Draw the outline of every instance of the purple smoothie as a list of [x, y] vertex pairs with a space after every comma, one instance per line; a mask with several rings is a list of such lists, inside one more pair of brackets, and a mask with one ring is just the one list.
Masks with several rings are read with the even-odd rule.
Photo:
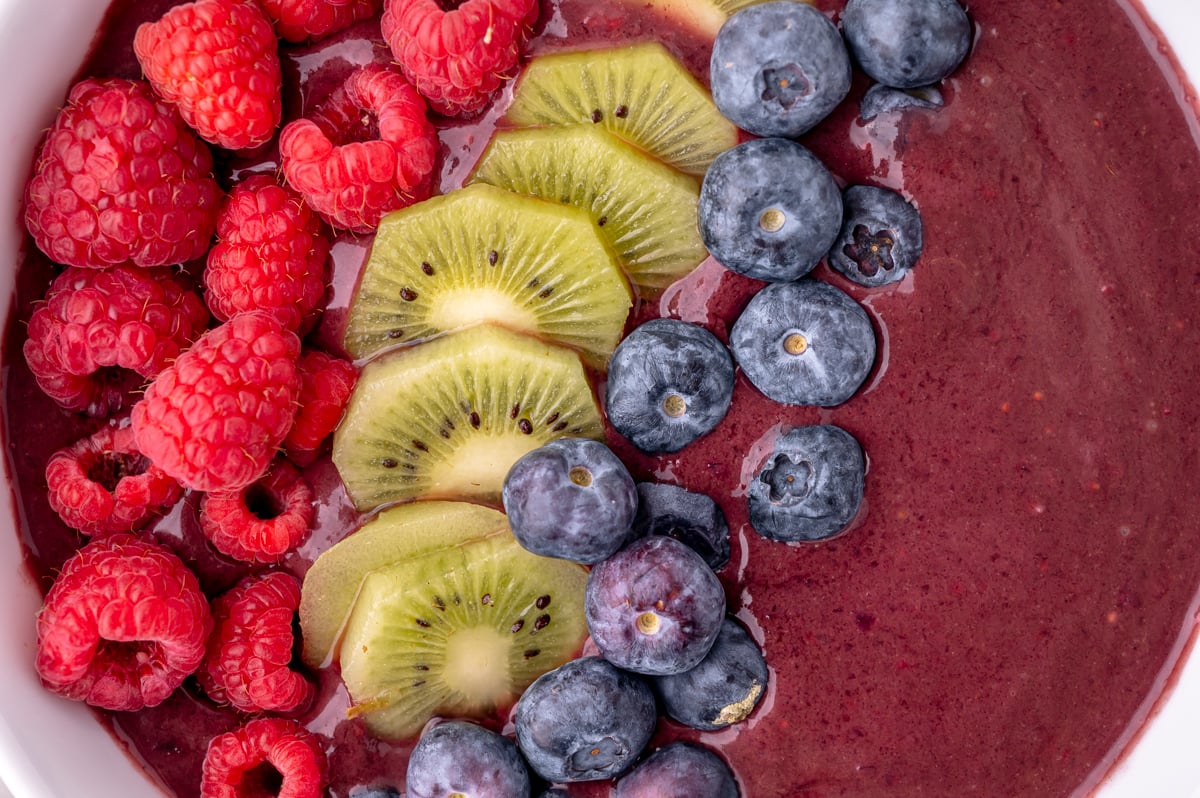
[[[1063, 797], [1096, 784], [1167, 679], [1178, 644], [1192, 624], [1200, 581], [1200, 498], [1186, 477], [1197, 469], [1200, 405], [1197, 245], [1200, 208], [1191, 198], [1200, 178], [1193, 110], [1179, 106], [1180, 84], [1145, 47], [1145, 22], [1124, 2], [1037, 4], [1009, 0], [972, 0], [977, 41], [965, 65], [944, 84], [945, 108], [857, 120], [857, 103], [868, 83], [858, 74], [849, 100], [804, 141], [845, 184], [866, 182], [898, 189], [919, 206], [925, 225], [925, 255], [904, 282], [879, 289], [859, 289], [823, 266], [815, 273], [865, 304], [881, 344], [875, 371], [857, 397], [833, 409], [783, 407], [763, 398], [739, 375], [730, 416], [712, 433], [674, 456], [643, 456], [613, 432], [610, 442], [636, 475], [706, 492], [721, 504], [733, 530], [733, 558], [719, 574], [733, 610], [764, 648], [774, 682], [749, 721], [719, 733], [695, 733], [663, 720], [655, 744], [678, 738], [700, 740], [730, 761], [750, 798], [1002, 795]], [[826, 543], [790, 546], [761, 539], [748, 525], [744, 492], [781, 429], [812, 423], [838, 423], [860, 440], [869, 458], [864, 512], [846, 534]], [[96, 423], [63, 413], [37, 389], [20, 356], [22, 326], [55, 270], [30, 244], [19, 276], [17, 304], [5, 342], [5, 417], [23, 541], [42, 586], [81, 542], [47, 506], [42, 475], [48, 454], [91, 431]], [[212, 705], [192, 679], [163, 706], [101, 718], [172, 795], [194, 798], [206, 740], [244, 720]], [[660, 37], [703, 79], [708, 45], [685, 29], [612, 1], [556, 0], [545, 5], [533, 53], [593, 42]], [[325, 672], [318, 701], [301, 719], [330, 742], [332, 798], [344, 798], [356, 783], [400, 782], [411, 744], [371, 740], [359, 721], [343, 720], [347, 699], [335, 672]], [[727, 272], [710, 260], [658, 297], [644, 297], [630, 325], [663, 314], [703, 324], [722, 339], [760, 283]], [[381, 58], [377, 24], [367, 23], [316, 47], [285, 47], [288, 113], [301, 113], [327, 93], [351, 63]], [[210, 596], [230, 587], [246, 570], [209, 550], [197, 528], [195, 495], [154, 527], [154, 534], [192, 560]], [[358, 520], [328, 459], [306, 471], [322, 498], [315, 531], [283, 566], [300, 576], [321, 550], [353, 529]], [[174, 3], [121, 0], [114, 7], [84, 73], [137, 77], [128, 45], [135, 27]], [[368, 241], [341, 238], [329, 313], [310, 341], [331, 348]], [[478, 123], [444, 128], [443, 191], [461, 183], [486, 141], [495, 113]], [[223, 167], [229, 173], [274, 167], [272, 152]], [[840, 10], [841, 0], [821, 0], [824, 11]], [[605, 784], [575, 794], [608, 795]]]

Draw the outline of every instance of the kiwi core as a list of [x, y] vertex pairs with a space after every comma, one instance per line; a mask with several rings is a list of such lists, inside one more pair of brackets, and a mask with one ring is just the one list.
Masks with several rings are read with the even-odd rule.
[[457, 496], [484, 496], [497, 495], [511, 465], [539, 444], [532, 436], [514, 431], [509, 434], [476, 435], [463, 438], [460, 445], [444, 460], [431, 466], [431, 480], [436, 492], [444, 492]]
[[444, 682], [451, 691], [465, 698], [467, 704], [479, 707], [489, 707], [499, 705], [510, 698], [512, 680], [509, 670], [508, 659], [512, 643], [496, 630], [488, 627], [477, 626], [459, 630], [447, 639], [445, 654], [445, 670], [442, 676]]
[[482, 287], [466, 288], [441, 294], [432, 302], [429, 313], [429, 320], [436, 329], [453, 330], [469, 327], [481, 322], [494, 322], [513, 329], [524, 330], [535, 330], [540, 328], [538, 318], [529, 307], [518, 306], [510, 295], [496, 288]]

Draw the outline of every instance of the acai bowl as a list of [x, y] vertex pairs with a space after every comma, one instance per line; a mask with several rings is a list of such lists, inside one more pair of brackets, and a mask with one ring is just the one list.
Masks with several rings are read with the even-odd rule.
[[[880, 769], [899, 768], [889, 795], [936, 795], [944, 782], [882, 761], [981, 774], [953, 782], [955, 791], [984, 795], [1190, 796], [1200, 787], [1200, 768], [1188, 749], [1200, 735], [1200, 675], [1190, 651], [1196, 625], [1198, 531], [1187, 503], [1194, 459], [1192, 410], [1183, 398], [1191, 382], [1190, 246], [1197, 153], [1194, 94], [1158, 38], [1163, 31], [1186, 59], [1188, 32], [1200, 32], [1199, 12], [1182, 2], [1146, 2], [1157, 27], [1123, 3], [1098, 9], [1040, 10], [1045, 35], [1003, 12], [1006, 3], [973, 3], [974, 51], [946, 85], [947, 106], [913, 123], [859, 123], [850, 104], [812, 144], [844, 182], [867, 181], [908, 191], [926, 214], [929, 248], [905, 286], [853, 295], [871, 310], [882, 341], [873, 382], [841, 411], [779, 411], [778, 423], [840, 422], [860, 436], [871, 459], [865, 516], [837, 542], [789, 547], [759, 539], [746, 523], [744, 453], [717, 452], [768, 440], [770, 409], [738, 410], [695, 455], [649, 459], [616, 442], [638, 476], [710, 492], [729, 516], [736, 558], [720, 573], [737, 616], [753, 630], [773, 670], [773, 691], [744, 728], [698, 737], [726, 755], [749, 795], [875, 795], [885, 788]], [[16, 798], [78, 794], [160, 795], [161, 789], [139, 763], [153, 757], [127, 748], [132, 733], [42, 689], [33, 670], [34, 620], [47, 582], [31, 578], [26, 530], [3, 536], [11, 597], [5, 608], [3, 780]], [[12, 76], [2, 89], [7, 226], [3, 245], [13, 265], [31, 245], [19, 223], [22, 192], [36, 145], [86, 54], [106, 8], [95, 2], [36, 4], [3, 3], [4, 58]], [[713, 327], [721, 336], [752, 289], [710, 265], [643, 305], [645, 315], [671, 315]], [[1139, 51], [1136, 76], [1123, 82], [1107, 71], [1077, 82], [1052, 80], [1055, 51], [1108, 64], [1114, 43]], [[1150, 243], [1111, 262], [1082, 235], [1093, 212], [1125, 221]], [[9, 472], [29, 475], [48, 454], [18, 432], [31, 411], [6, 399]], [[844, 725], [807, 738], [811, 747], [753, 754], [799, 736], [786, 728], [808, 714]], [[1125, 540], [1139, 546], [1127, 569], [1101, 570], [1102, 591], [1087, 593], [1093, 558], [1120, 559]], [[1067, 632], [1051, 624], [1057, 600], [1081, 618], [1088, 603], [1096, 606], [1097, 624]], [[982, 558], [958, 537], [997, 531], [996, 516], [1010, 518], [1011, 530]], [[1028, 231], [1014, 211], [1022, 206], [1055, 219], [1061, 239]], [[1026, 256], [1048, 265], [1021, 270], [1017, 285], [988, 265]], [[921, 147], [969, 153], [970, 141], [1002, 140], [968, 161], [937, 157]], [[1060, 291], [1033, 290], [1025, 307], [1015, 297], [1050, 272], [1071, 284]], [[1028, 115], [1019, 132], [996, 127], [1003, 113], [985, 114], [988, 104]], [[1101, 173], [1135, 174], [1153, 188], [1127, 181], [1101, 191], [1089, 181]], [[1083, 132], [1125, 136], [1091, 150], [1066, 146]], [[5, 513], [21, 531], [30, 523], [24, 503], [5, 493]], [[1138, 653], [1113, 676], [1102, 663], [1126, 648]], [[1095, 193], [1134, 198], [1096, 208], [1076, 202]], [[1015, 606], [1019, 594], [1047, 590], [1036, 612]], [[884, 685], [875, 699], [855, 692], [847, 677]], [[946, 753], [928, 741], [938, 735], [973, 741]], [[1070, 731], [1081, 728], [1104, 739], [1077, 747]], [[1023, 563], [1057, 587], [1017, 578]], [[1078, 349], [1063, 349], [1064, 328], [1082, 331]], [[987, 739], [997, 764], [975, 770]], [[875, 584], [863, 575], [892, 568], [895, 579]], [[734, 402], [758, 402], [743, 379]], [[1070, 709], [1081, 714], [1059, 728], [1052, 721]], [[1013, 345], [1005, 314], [1026, 337]], [[1169, 124], [1172, 138], [1152, 138], [1157, 123]], [[1106, 438], [1106, 424], [1138, 430]], [[1131, 150], [1142, 133], [1158, 146]], [[1137, 453], [1125, 464], [1118, 456], [1121, 445]], [[20, 368], [10, 339], [8, 369]], [[1029, 637], [1053, 644], [1026, 650]], [[1000, 667], [1025, 655], [1025, 667]], [[1146, 108], [1154, 114], [1135, 137]], [[887, 583], [893, 596], [871, 594]]]

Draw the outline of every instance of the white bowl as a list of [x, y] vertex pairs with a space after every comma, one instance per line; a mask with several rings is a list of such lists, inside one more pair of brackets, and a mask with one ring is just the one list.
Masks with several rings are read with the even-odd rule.
[[[98, 797], [161, 798], [161, 793], [86, 708], [51, 696], [40, 688], [32, 667], [34, 648], [33, 620], [41, 598], [27, 573], [18, 541], [12, 530], [14, 511], [12, 491], [0, 489], [0, 618], [0, 797], [5, 785], [15, 798], [64, 798], [85, 795]], [[0, 119], [0, 298], [0, 313], [7, 317], [14, 284], [13, 268], [22, 239], [19, 217], [20, 196], [37, 138], [53, 116], [105, 10], [106, 0], [0, 0]], [[1167, 694], [1148, 699], [1141, 713], [1148, 720], [1130, 739], [1096, 798], [1200, 798], [1200, 759], [1196, 747], [1200, 737], [1200, 651], [1181, 640], [1179, 651], [1186, 661], [1176, 670]], [[1184, 70], [1200, 84], [1200, 49], [1193, 45], [1200, 33], [1200, 5], [1194, 0], [1143, 0], [1151, 15], [1176, 49]], [[1150, 26], [1144, 34], [1152, 44], [1157, 31]], [[1163, 69], [1174, 69], [1170, 56], [1162, 57]], [[1126, 7], [1137, 0], [1112, 0]], [[1192, 132], [1200, 143], [1199, 125]], [[10, 449], [21, 442], [4, 441]]]

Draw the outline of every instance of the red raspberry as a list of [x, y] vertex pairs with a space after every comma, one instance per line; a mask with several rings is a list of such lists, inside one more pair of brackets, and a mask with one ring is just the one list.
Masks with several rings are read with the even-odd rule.
[[225, 320], [239, 312], [258, 309], [269, 311], [288, 329], [299, 331], [315, 322], [317, 307], [324, 297], [329, 270], [328, 261], [330, 246], [321, 221], [293, 191], [277, 184], [270, 175], [256, 175], [235, 186], [227, 197], [218, 220], [217, 232], [219, 241], [209, 252], [204, 278], [207, 304], [218, 319]]
[[244, 0], [198, 0], [172, 8], [157, 21], [141, 24], [135, 34], [134, 51], [148, 80], [165, 100], [176, 105], [183, 119], [204, 139], [232, 151], [264, 145], [272, 136], [282, 116], [282, 82], [277, 39], [269, 19], [255, 3]]
[[206, 145], [186, 126], [171, 106], [159, 100], [145, 81], [85, 79], [74, 86], [41, 146], [25, 196], [25, 222], [38, 247], [53, 261], [72, 266], [99, 268], [130, 261], [139, 266], [159, 266], [181, 263], [201, 256], [208, 248], [215, 224], [221, 193], [212, 173], [212, 157]]
[[206, 333], [151, 383], [143, 398], [133, 407], [131, 418], [138, 447], [158, 466], [186, 486], [201, 491], [237, 490], [254, 482], [265, 472], [294, 417], [300, 382], [296, 367], [300, 347], [298, 338], [265, 312], [257, 311], [240, 314]]
[[381, 22], [382, 32], [404, 73], [437, 112], [449, 116], [470, 116], [484, 109], [501, 86], [515, 75], [522, 50], [538, 14], [538, 0], [467, 0], [448, 12], [438, 0], [386, 0]]
[[198, 674], [199, 683], [214, 701], [248, 712], [260, 711], [289, 712], [307, 704], [314, 692], [313, 685], [300, 674], [289, 668], [293, 653], [293, 619], [299, 605], [301, 590], [299, 579], [287, 573], [274, 572], [247, 578], [212, 602], [215, 629], [209, 639], [204, 663]]
[[341, 419], [359, 373], [349, 361], [329, 355], [319, 350], [307, 350], [302, 353], [299, 363], [301, 385], [297, 415], [283, 443], [285, 451], [292, 461], [303, 466], [313, 463], [323, 442], [334, 430]]
[[75, 443], [52, 454], [46, 468], [50, 505], [68, 525], [87, 535], [137, 530], [175, 504], [182, 497], [183, 489], [177, 482], [154, 465], [136, 448], [132, 427], [108, 425]]
[[42, 390], [67, 410], [84, 412], [96, 417], [104, 417], [124, 406], [126, 387], [118, 378], [123, 370], [140, 375], [136, 384], [153, 377], [203, 332], [210, 316], [198, 294], [169, 268], [143, 269], [123, 264], [107, 269], [68, 268], [52, 283], [43, 303], [32, 312], [22, 353]]
[[[359, 233], [373, 232], [383, 214], [429, 196], [438, 149], [437, 132], [427, 118], [425, 101], [401, 75], [381, 67], [367, 65], [352, 72], [343, 86], [322, 108], [322, 115], [314, 119], [297, 119], [284, 126], [279, 140], [282, 168], [288, 183], [331, 225]], [[365, 117], [367, 127], [357, 121]]]
[[250, 721], [240, 728], [212, 739], [209, 744], [202, 769], [200, 798], [256, 798], [269, 795], [278, 798], [320, 798], [325, 785], [328, 763], [318, 738], [294, 721], [281, 718], [261, 718]]
[[247, 562], [270, 563], [276, 562], [302, 542], [309, 533], [315, 511], [313, 491], [294, 466], [282, 459], [277, 459], [265, 476], [244, 489], [206, 493], [201, 502], [200, 513], [201, 529], [216, 549], [230, 557]]
[[194, 575], [172, 551], [160, 545], [120, 533], [91, 541], [66, 562], [47, 595], [37, 620], [38, 644], [35, 667], [45, 687], [58, 694], [111, 710], [135, 710], [162, 703], [202, 662], [212, 623], [209, 605]]
[[269, 17], [275, 21], [275, 28], [280, 38], [293, 42], [300, 42], [310, 39], [319, 39], [341, 30], [360, 20], [368, 19], [379, 10], [382, 0], [259, 0], [260, 4]]

